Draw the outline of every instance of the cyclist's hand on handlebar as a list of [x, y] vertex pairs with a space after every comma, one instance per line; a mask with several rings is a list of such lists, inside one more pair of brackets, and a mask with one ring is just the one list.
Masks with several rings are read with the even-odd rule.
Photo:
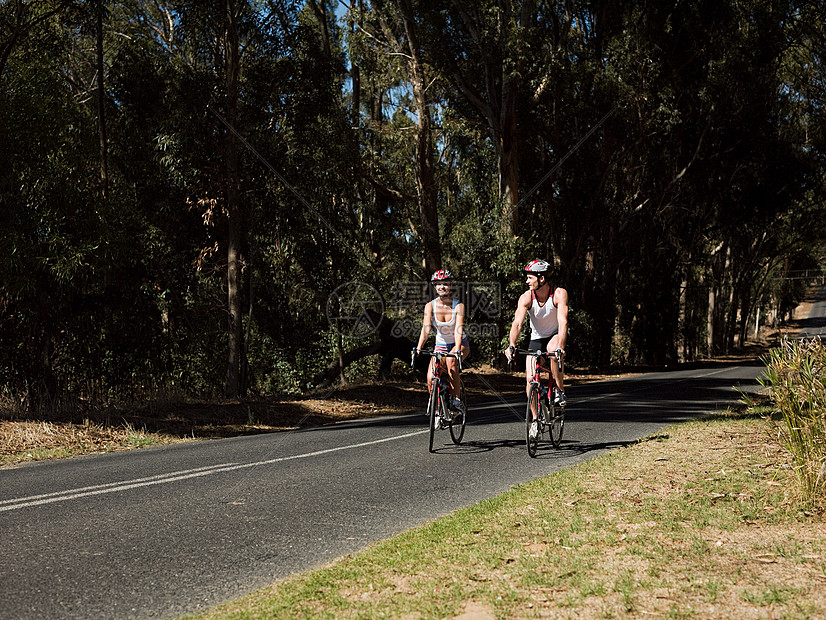
[[411, 351], [411, 359], [410, 363], [412, 367], [415, 363], [416, 356], [419, 354], [419, 349], [414, 347]]
[[507, 361], [507, 367], [508, 372], [513, 372], [514, 353], [515, 355], [515, 347], [510, 346], [504, 351]]
[[507, 358], [509, 363], [513, 362], [514, 353], [515, 351], [515, 347], [511, 345], [505, 350], [505, 354]]

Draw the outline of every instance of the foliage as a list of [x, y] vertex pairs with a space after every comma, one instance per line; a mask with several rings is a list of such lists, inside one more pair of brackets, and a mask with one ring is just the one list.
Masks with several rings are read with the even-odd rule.
[[[496, 335], [474, 341], [474, 364], [496, 359], [523, 284], [519, 266], [538, 256], [554, 262], [554, 283], [569, 289], [572, 312], [571, 358], [573, 365], [662, 364], [731, 351], [742, 344], [754, 323], [782, 320], [806, 290], [801, 273], [822, 274], [826, 234], [823, 165], [826, 160], [822, 10], [817, 0], [685, 2], [670, 6], [645, 3], [539, 2], [359, 2], [343, 13], [324, 2], [234, 0], [239, 52], [236, 106], [226, 66], [231, 50], [225, 2], [102, 0], [103, 28], [98, 34], [95, 5], [80, 2], [11, 0], [0, 5], [0, 149], [0, 389], [31, 406], [138, 398], [160, 389], [207, 396], [219, 393], [228, 371], [230, 229], [239, 226], [245, 387], [259, 393], [305, 390], [312, 376], [338, 354], [324, 310], [328, 296], [343, 283], [361, 280], [388, 296], [396, 283], [426, 279], [425, 261], [436, 255], [464, 281], [496, 283], [502, 292]], [[424, 207], [435, 197], [438, 246], [422, 232]], [[239, 218], [230, 226], [228, 204], [237, 189]], [[105, 70], [99, 75], [94, 48], [100, 33]], [[372, 374], [375, 360], [349, 371]], [[101, 179], [102, 162], [109, 163], [106, 188]]]
[[785, 423], [781, 429], [782, 435], [794, 461], [794, 467], [803, 496], [808, 500], [821, 498], [826, 490], [826, 385], [823, 380], [826, 375], [826, 345], [819, 339], [800, 341], [785, 339], [780, 347], [773, 349], [764, 361], [767, 367], [762, 384], [770, 389], [773, 400]]

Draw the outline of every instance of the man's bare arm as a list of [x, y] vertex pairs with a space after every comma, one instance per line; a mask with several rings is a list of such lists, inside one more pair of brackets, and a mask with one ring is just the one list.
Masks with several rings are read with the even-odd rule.
[[509, 335], [509, 345], [514, 346], [521, 332], [522, 327], [530, 305], [530, 295], [528, 291], [520, 297]]
[[557, 307], [558, 331], [559, 336], [558, 347], [564, 351], [567, 339], [567, 322], [569, 309], [568, 302], [568, 294], [565, 289], [559, 288], [555, 291], [554, 298], [554, 302]]

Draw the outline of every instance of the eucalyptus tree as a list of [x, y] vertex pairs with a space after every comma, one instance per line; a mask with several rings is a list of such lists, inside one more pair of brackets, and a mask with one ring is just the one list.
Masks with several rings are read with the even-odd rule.
[[520, 167], [525, 157], [523, 142], [530, 131], [522, 122], [536, 101], [556, 85], [545, 70], [564, 46], [573, 22], [570, 2], [525, 0], [487, 1], [454, 0], [448, 3], [432, 2], [417, 3], [424, 25], [428, 30], [428, 59], [453, 84], [448, 105], [467, 119], [474, 121], [485, 130], [497, 156], [497, 172], [503, 231], [507, 234], [519, 234], [521, 215], [516, 208], [520, 201]]
[[[785, 46], [784, 28], [793, 12], [791, 5], [691, 2], [668, 5], [630, 4], [612, 14], [618, 25], [606, 32], [602, 70], [610, 83], [602, 91], [613, 89], [621, 106], [607, 124], [600, 147], [608, 157], [589, 169], [610, 171], [599, 193], [604, 232], [593, 238], [595, 253], [586, 263], [605, 270], [609, 285], [601, 290], [616, 302], [618, 332], [627, 360], [659, 363], [677, 359], [681, 321], [691, 321], [689, 350], [697, 355], [707, 312], [709, 335], [716, 351], [731, 350], [736, 317], [749, 312], [749, 295], [769, 258], [783, 246], [771, 239], [762, 240], [764, 230], [769, 235], [801, 196], [809, 166], [787, 126], [788, 113], [776, 71]], [[611, 335], [606, 321], [602, 335]], [[566, 188], [561, 178], [556, 189]]]
[[[224, 391], [227, 396], [237, 396], [244, 391], [243, 274], [242, 267], [248, 242], [248, 222], [249, 206], [243, 203], [241, 183], [242, 147], [239, 139], [244, 130], [239, 109], [244, 99], [244, 90], [249, 84], [244, 73], [247, 67], [254, 65], [257, 55], [274, 49], [273, 38], [278, 39], [282, 50], [287, 48], [295, 17], [296, 3], [261, 3], [242, 0], [226, 0], [211, 2], [168, 2], [163, 14], [169, 17], [170, 25], [158, 24], [157, 32], [166, 33], [170, 26], [177, 30], [177, 37], [172, 38], [171, 51], [178, 54], [187, 71], [199, 76], [212, 90], [200, 104], [200, 114], [216, 134], [201, 136], [208, 141], [201, 147], [219, 146], [220, 158], [207, 151], [203, 152], [202, 164], [208, 163], [214, 177], [200, 175], [199, 185], [191, 185], [190, 190], [198, 204], [205, 208], [204, 217], [208, 219], [217, 215], [221, 220], [219, 246], [224, 255], [227, 327], [227, 359]], [[216, 195], [214, 182], [220, 178], [221, 194]], [[220, 143], [213, 142], [221, 134]]]
[[[409, 157], [412, 164], [391, 182], [398, 202], [404, 203], [413, 194], [405, 177], [413, 177], [418, 215], [409, 222], [422, 248], [424, 271], [428, 273], [442, 266], [438, 203], [439, 190], [436, 177], [435, 143], [432, 108], [437, 102], [433, 85], [436, 79], [425, 61], [420, 21], [416, 5], [408, 0], [375, 0], [354, 5], [348, 18], [355, 28], [349, 37], [351, 62], [372, 70], [365, 75], [370, 82], [366, 87], [371, 96], [368, 128], [375, 118], [381, 123], [385, 98], [397, 98], [397, 113], [390, 121], [400, 139], [396, 139], [402, 158], [406, 158], [404, 134], [412, 127], [414, 137]], [[361, 84], [362, 73], [359, 67], [358, 93], [354, 90], [354, 100], [361, 104], [364, 88]]]
[[[710, 262], [713, 266], [709, 280], [714, 295], [711, 300], [709, 342], [712, 352], [728, 352], [734, 345], [740, 323], [740, 341], [761, 288], [759, 284], [773, 262], [795, 249], [789, 243], [787, 225], [799, 218], [790, 216], [817, 195], [822, 196], [822, 180], [818, 179], [814, 150], [807, 146], [805, 133], [800, 130], [800, 105], [790, 93], [790, 85], [783, 75], [783, 65], [799, 45], [794, 36], [802, 11], [812, 6], [810, 2], [762, 3], [746, 5], [733, 4], [728, 8], [732, 17], [730, 29], [724, 33], [728, 45], [709, 83], [709, 92], [716, 95], [712, 113], [713, 125], [705, 147], [710, 165], [706, 167], [707, 188], [713, 192], [715, 212], [707, 231], [708, 244], [724, 248]], [[806, 228], [814, 232], [815, 218]]]
[[[696, 352], [708, 311], [711, 337], [717, 351], [730, 350], [737, 316], [749, 311], [749, 295], [772, 253], [784, 247], [772, 239], [756, 244], [757, 231], [772, 230], [803, 194], [810, 164], [789, 129], [788, 119], [795, 117], [784, 100], [777, 72], [787, 39], [784, 32], [798, 5], [687, 2], [661, 5], [572, 2], [564, 4], [572, 26], [551, 54], [535, 54], [533, 78], [554, 84], [535, 100], [523, 99], [521, 122], [534, 130], [533, 140], [522, 139], [522, 150], [535, 155], [521, 158], [520, 178], [536, 180], [560, 158], [571, 156], [521, 208], [527, 242], [557, 252], [561, 278], [569, 280], [574, 304], [595, 319], [594, 347], [602, 364], [610, 359], [612, 341], [626, 360], [659, 363], [677, 360], [681, 319], [691, 318], [691, 350]], [[589, 128], [598, 124], [610, 115], [593, 142], [576, 142]], [[713, 303], [697, 293], [701, 287], [711, 287]], [[692, 307], [685, 305], [690, 285]]]
[[48, 21], [54, 16], [78, 4], [80, 0], [6, 0], [0, 7], [0, 76], [1, 76], [13, 49], [35, 28]]
[[[6, 58], [0, 91], [0, 121], [4, 164], [0, 173], [0, 210], [6, 223], [2, 266], [4, 310], [4, 351], [12, 354], [5, 374], [17, 389], [33, 398], [51, 398], [84, 385], [98, 395], [103, 382], [99, 379], [115, 366], [117, 357], [99, 347], [105, 327], [111, 320], [111, 297], [105, 293], [112, 282], [112, 264], [122, 257], [120, 239], [113, 238], [112, 213], [100, 197], [100, 165], [96, 106], [89, 107], [95, 70], [85, 71], [87, 55], [82, 43], [86, 27], [95, 32], [81, 3], [6, 3], [1, 10], [18, 9], [17, 17], [30, 15], [25, 37], [17, 37]], [[94, 373], [96, 380], [86, 381]]]

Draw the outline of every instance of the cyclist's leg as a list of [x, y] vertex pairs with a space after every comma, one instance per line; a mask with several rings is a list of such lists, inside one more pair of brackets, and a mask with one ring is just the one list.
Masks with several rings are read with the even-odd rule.
[[532, 356], [526, 356], [526, 369], [525, 373], [526, 383], [526, 395], [530, 396], [531, 383], [533, 379], [536, 365], [536, 358]]
[[[448, 358], [449, 365], [448, 367], [454, 396], [459, 397], [462, 393], [462, 384], [461, 371], [458, 364], [458, 360], [454, 358]], [[459, 351], [463, 361], [467, 358], [470, 352], [469, 346], [469, 342], [467, 339], [463, 339], [460, 345]]]
[[[530, 400], [531, 383], [533, 379], [536, 368], [537, 359], [532, 356], [526, 356], [526, 394]], [[528, 345], [528, 351], [543, 351], [550, 342], [544, 339], [540, 339], [538, 340], [531, 340]], [[535, 418], [537, 413], [535, 410], [533, 413]]]
[[429, 418], [431, 415], [430, 406], [430, 402], [432, 399], [433, 381], [433, 377], [435, 362], [435, 358], [431, 357], [430, 361], [428, 365], [427, 376], [427, 383], [429, 396], [429, 403], [428, 408], [425, 413]]
[[541, 429], [536, 419], [536, 414], [541, 406], [540, 401], [540, 391], [538, 386], [532, 385], [528, 395], [528, 400], [525, 417], [526, 427], [526, 443], [528, 451], [530, 457], [535, 457], [537, 451], [538, 443], [541, 433]]
[[[555, 359], [550, 362], [552, 380], [559, 391], [564, 392], [564, 358], [562, 361], [562, 366], [561, 370]], [[551, 354], [559, 348], [559, 334], [554, 334], [548, 342], [547, 351]]]
[[454, 395], [458, 394], [457, 388], [461, 388], [460, 383], [457, 360], [454, 358], [445, 358], [444, 360], [451, 389], [451, 390]]

